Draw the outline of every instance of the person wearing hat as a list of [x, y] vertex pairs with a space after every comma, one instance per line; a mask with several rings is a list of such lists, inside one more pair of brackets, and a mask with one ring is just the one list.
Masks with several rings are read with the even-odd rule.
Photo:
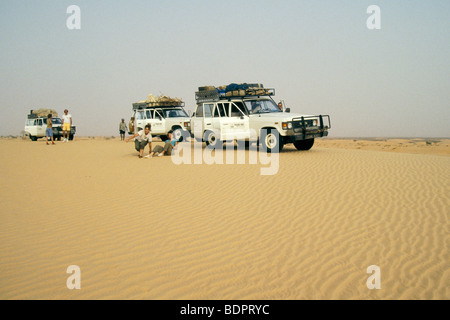
[[62, 117], [62, 125], [63, 135], [64, 139], [63, 142], [68, 142], [69, 137], [72, 124], [72, 116], [69, 114], [67, 109], [64, 110], [64, 114]]
[[125, 119], [122, 119], [119, 125], [119, 131], [120, 133], [121, 141], [124, 141], [125, 139], [125, 135], [127, 128], [127, 124], [125, 123]]

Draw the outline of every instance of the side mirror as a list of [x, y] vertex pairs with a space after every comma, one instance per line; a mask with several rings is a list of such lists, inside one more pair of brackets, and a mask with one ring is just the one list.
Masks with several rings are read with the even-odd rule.
[[195, 117], [195, 113], [196, 115], [195, 111], [192, 115], [192, 117]]
[[291, 111], [291, 109], [290, 108], [286, 108], [285, 112], [288, 113], [292, 112]]

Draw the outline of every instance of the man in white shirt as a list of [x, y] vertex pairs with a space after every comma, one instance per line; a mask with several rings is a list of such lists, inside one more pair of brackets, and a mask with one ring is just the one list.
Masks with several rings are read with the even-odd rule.
[[[62, 117], [62, 125], [63, 135], [64, 139], [63, 142], [68, 142], [68, 137], [69, 139], [72, 123], [72, 118], [67, 109], [64, 110], [64, 114]], [[66, 136], [67, 134], [67, 138]]]
[[136, 149], [139, 153], [139, 158], [143, 158], [143, 156], [144, 150], [148, 143], [149, 147], [149, 154], [151, 153], [152, 147], [152, 142], [151, 127], [150, 123], [145, 126], [145, 129], [140, 131], [133, 136], [129, 137], [124, 141], [128, 142], [132, 139], [135, 138], [135, 147]]

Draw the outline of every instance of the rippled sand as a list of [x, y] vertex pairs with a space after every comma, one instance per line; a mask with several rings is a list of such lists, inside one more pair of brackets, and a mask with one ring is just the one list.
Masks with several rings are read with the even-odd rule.
[[[425, 144], [410, 152], [384, 152], [393, 141], [382, 141], [371, 150], [365, 145], [358, 149], [357, 140], [322, 140], [309, 152], [299, 152], [289, 146], [280, 155], [279, 173], [273, 176], [260, 176], [261, 165], [174, 165], [169, 157], [138, 160], [133, 145], [117, 140], [79, 139], [72, 143], [46, 147], [44, 141], [0, 140], [0, 197], [1, 201], [0, 248], [0, 299], [335, 299], [448, 299], [450, 295], [449, 243], [450, 181], [450, 150], [446, 139], [440, 146]], [[69, 291], [66, 286], [68, 265], [80, 265], [82, 276], [82, 290]], [[381, 268], [381, 290], [368, 290], [366, 268], [374, 264]], [[408, 146], [410, 140], [400, 140]], [[429, 150], [439, 147], [439, 152]]]

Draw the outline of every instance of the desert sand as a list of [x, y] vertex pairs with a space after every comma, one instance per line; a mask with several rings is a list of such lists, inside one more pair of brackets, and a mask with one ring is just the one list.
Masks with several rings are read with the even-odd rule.
[[[427, 144], [426, 140], [342, 139], [320, 140], [309, 152], [298, 152], [290, 145], [280, 154], [279, 172], [273, 176], [260, 176], [261, 165], [174, 165], [170, 158], [138, 159], [132, 143], [127, 144], [115, 139], [76, 138], [75, 142], [46, 146], [42, 140], [0, 139], [0, 273], [0, 299], [450, 299], [449, 215], [450, 211], [450, 140], [441, 139]], [[381, 270], [381, 290], [368, 290], [366, 267], [377, 264]], [[75, 264], [81, 268], [81, 290], [68, 290], [66, 268]]]

